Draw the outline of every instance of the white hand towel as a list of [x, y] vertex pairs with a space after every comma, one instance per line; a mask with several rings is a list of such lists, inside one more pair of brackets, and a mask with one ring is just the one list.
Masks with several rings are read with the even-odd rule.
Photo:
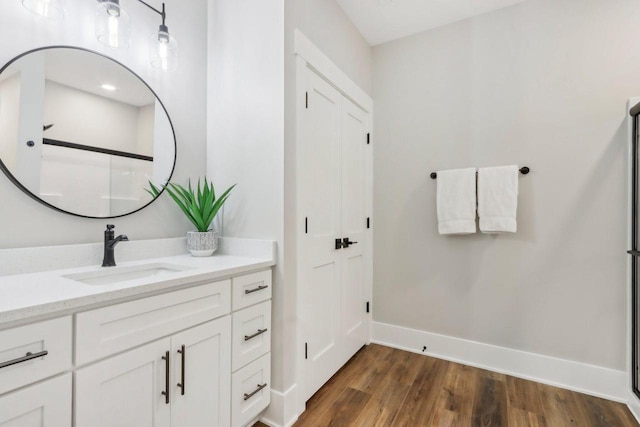
[[479, 226], [481, 231], [488, 234], [509, 232], [514, 233], [517, 231], [517, 222], [516, 218], [517, 212], [518, 182], [518, 177], [519, 171], [518, 166], [512, 165], [510, 166], [488, 168], [480, 168], [478, 172], [478, 206]]
[[437, 172], [437, 206], [438, 226], [440, 234], [471, 234], [476, 232], [476, 168], [469, 168], [467, 169], [462, 169], [443, 171]]

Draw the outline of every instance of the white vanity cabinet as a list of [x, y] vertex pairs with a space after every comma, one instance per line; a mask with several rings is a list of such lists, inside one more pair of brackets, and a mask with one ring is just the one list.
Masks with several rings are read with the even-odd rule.
[[117, 426], [156, 427], [173, 427], [228, 426], [230, 420], [228, 389], [230, 377], [230, 317], [226, 316], [99, 362], [76, 372], [76, 427], [113, 427]]
[[165, 387], [165, 362], [162, 358], [171, 346], [170, 338], [165, 338], [79, 370], [75, 374], [75, 415], [77, 427], [125, 426], [156, 427], [170, 427], [170, 408], [165, 403], [165, 397], [161, 394]]
[[[70, 316], [31, 324], [11, 329], [0, 331], [0, 427], [71, 427], [72, 395], [71, 374], [58, 375], [72, 368], [72, 320]], [[24, 388], [19, 388], [54, 376], [59, 376]]]
[[67, 374], [0, 396], [0, 427], [72, 427], [72, 388], [71, 373]]
[[231, 374], [230, 347], [230, 316], [190, 329], [172, 337], [172, 352], [176, 359], [173, 365], [173, 373], [174, 397], [171, 403], [172, 407], [172, 426], [184, 427], [219, 426], [226, 426], [230, 424], [230, 401], [229, 386]]
[[229, 314], [231, 304], [230, 281], [228, 279], [136, 300], [76, 314], [76, 332], [75, 361], [77, 367], [171, 334], [201, 323]]
[[0, 395], [4, 393], [69, 370], [72, 366], [72, 316], [66, 316], [60, 318], [31, 324], [6, 330], [0, 331]]
[[0, 427], [242, 427], [252, 422], [270, 404], [271, 293], [272, 281], [270, 268], [263, 265], [207, 280], [207, 276], [199, 276], [191, 283], [186, 281], [150, 296], [130, 297], [121, 302], [66, 311], [64, 316], [0, 331]]
[[232, 279], [233, 330], [232, 343], [232, 367], [233, 371], [231, 393], [232, 427], [243, 427], [253, 421], [270, 403], [270, 357], [271, 335], [271, 308], [272, 274], [270, 270], [240, 276]]
[[245, 426], [270, 404], [271, 269], [92, 310], [76, 314], [75, 329], [75, 363], [78, 368], [75, 373], [75, 427], [160, 427]]

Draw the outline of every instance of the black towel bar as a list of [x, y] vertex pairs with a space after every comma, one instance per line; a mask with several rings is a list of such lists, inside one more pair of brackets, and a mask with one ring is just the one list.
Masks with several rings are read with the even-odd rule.
[[[519, 170], [521, 174], [526, 175], [530, 172], [530, 168], [525, 166], [525, 167], [520, 168]], [[437, 174], [436, 172], [432, 172], [430, 175], [431, 179], [437, 179]]]

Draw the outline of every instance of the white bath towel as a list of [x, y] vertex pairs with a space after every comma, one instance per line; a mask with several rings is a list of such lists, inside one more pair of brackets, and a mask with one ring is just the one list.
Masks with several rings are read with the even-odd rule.
[[476, 232], [476, 168], [441, 171], [437, 172], [437, 206], [438, 226], [440, 234], [470, 234]]
[[518, 177], [519, 171], [518, 166], [513, 165], [509, 166], [488, 168], [480, 168], [478, 172], [478, 207], [479, 225], [481, 232], [490, 234], [510, 232], [514, 234], [517, 230], [517, 219]]

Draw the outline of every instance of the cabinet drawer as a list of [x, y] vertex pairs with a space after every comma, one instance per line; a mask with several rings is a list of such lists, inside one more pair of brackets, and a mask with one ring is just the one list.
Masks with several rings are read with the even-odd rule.
[[238, 310], [267, 300], [271, 298], [272, 288], [272, 273], [270, 269], [263, 271], [233, 278], [233, 311]]
[[224, 315], [230, 313], [230, 280], [218, 282], [190, 288], [77, 314], [76, 323], [76, 365], [81, 365], [157, 339]]
[[[62, 372], [71, 368], [72, 364], [72, 319], [70, 315], [60, 318], [41, 322], [11, 329], [0, 331], [0, 366], [5, 366], [0, 368], [0, 394]], [[30, 359], [30, 357], [39, 354], [47, 354], [40, 357]]]
[[232, 353], [232, 369], [235, 371], [261, 356], [270, 351], [271, 337], [271, 302], [267, 301], [260, 304], [238, 311], [233, 314]]
[[19, 390], [0, 397], [0, 427], [34, 426], [43, 427], [72, 427], [72, 388], [71, 373]]
[[233, 374], [232, 379], [232, 426], [237, 427], [244, 426], [258, 415], [263, 410], [270, 404], [270, 352], [257, 360], [251, 363]]

